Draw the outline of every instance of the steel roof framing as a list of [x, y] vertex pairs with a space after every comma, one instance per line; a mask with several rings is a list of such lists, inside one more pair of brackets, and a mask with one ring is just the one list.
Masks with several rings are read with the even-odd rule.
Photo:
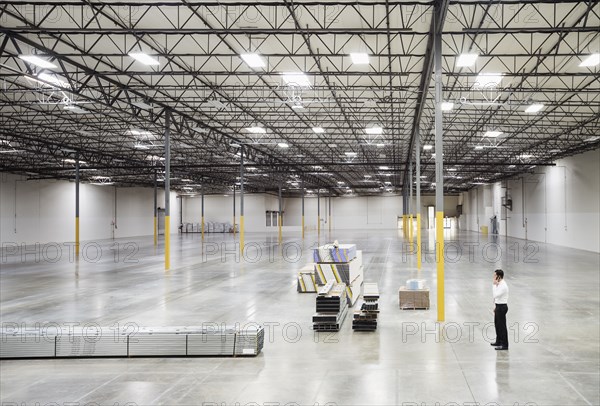
[[[72, 179], [75, 167], [63, 160], [78, 153], [83, 161], [83, 179], [96, 175], [109, 176], [119, 185], [152, 185], [155, 169], [160, 171], [166, 110], [171, 114], [173, 189], [181, 191], [188, 184], [204, 184], [207, 193], [228, 190], [239, 178], [239, 146], [245, 145], [245, 190], [275, 192], [282, 183], [286, 194], [299, 193], [300, 184], [335, 194], [381, 194], [389, 188], [396, 194], [411, 183], [407, 175], [413, 156], [414, 136], [420, 128], [421, 145], [432, 144], [433, 102], [431, 43], [433, 6], [439, 1], [234, 1], [59, 1], [4, 1], [0, 7], [0, 169], [39, 178]], [[470, 189], [474, 182], [501, 180], [540, 165], [552, 165], [556, 159], [600, 146], [600, 67], [579, 68], [580, 59], [600, 49], [600, 5], [597, 1], [519, 0], [482, 1], [439, 0], [442, 12], [444, 99], [454, 102], [454, 110], [444, 113], [444, 161], [447, 193]], [[502, 87], [478, 91], [472, 86], [479, 72], [502, 72]], [[304, 71], [312, 86], [304, 88], [284, 84], [281, 72]], [[22, 54], [45, 55], [58, 68], [45, 70], [20, 60]], [[140, 49], [160, 59], [159, 67], [142, 66], [127, 54]], [[263, 69], [249, 68], [238, 55], [245, 52], [259, 52], [268, 65]], [[456, 68], [456, 56], [468, 50], [480, 54], [475, 67]], [[371, 56], [367, 68], [351, 64], [349, 52], [365, 52]], [[433, 159], [422, 153], [422, 175], [433, 180]], [[381, 136], [366, 135], [365, 128], [378, 123], [385, 129]], [[534, 102], [545, 104], [538, 114], [526, 114], [523, 108]], [[52, 84], [36, 75], [43, 73], [59, 76], [63, 84]], [[250, 134], [245, 128], [259, 124], [268, 130], [265, 134]], [[496, 139], [482, 137], [485, 131], [495, 129], [504, 133]], [[68, 105], [80, 108], [82, 115], [64, 108]], [[310, 128], [323, 127], [325, 132], [317, 135]], [[276, 146], [283, 141], [292, 147], [285, 149]]]

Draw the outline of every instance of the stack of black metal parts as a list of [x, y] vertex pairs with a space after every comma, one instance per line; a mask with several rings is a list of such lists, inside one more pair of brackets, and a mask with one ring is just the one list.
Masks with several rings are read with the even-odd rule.
[[337, 283], [329, 282], [318, 291], [316, 299], [316, 314], [313, 315], [313, 329], [316, 331], [339, 331], [346, 316], [348, 307], [346, 295], [346, 285], [343, 283]]
[[363, 302], [360, 310], [354, 312], [352, 328], [356, 331], [375, 331], [377, 327], [377, 320], [379, 312], [378, 304], [379, 294], [377, 283], [364, 283]]

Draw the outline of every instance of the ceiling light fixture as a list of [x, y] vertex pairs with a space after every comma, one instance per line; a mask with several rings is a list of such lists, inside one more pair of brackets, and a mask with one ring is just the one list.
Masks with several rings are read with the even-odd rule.
[[287, 143], [279, 143], [277, 144], [279, 148], [289, 148], [289, 144]]
[[391, 169], [387, 166], [379, 166], [379, 169], [382, 170], [388, 170]]
[[475, 88], [482, 88], [497, 87], [501, 82], [503, 77], [503, 73], [480, 73], [476, 78], [475, 82], [473, 86]]
[[475, 150], [483, 150], [484, 148], [484, 147], [480, 145], [476, 145], [478, 146], [475, 146]]
[[350, 53], [350, 56], [353, 64], [362, 65], [369, 64], [369, 55], [366, 53]]
[[301, 72], [286, 72], [282, 73], [282, 77], [285, 83], [291, 86], [307, 87], [311, 87], [310, 79], [305, 73]]
[[318, 134], [323, 133], [325, 132], [324, 128], [320, 127], [312, 127], [312, 130], [313, 132]]
[[472, 53], [464, 53], [459, 55], [456, 61], [456, 66], [459, 67], [468, 67], [474, 65], [478, 57], [478, 54]]
[[146, 65], [159, 65], [160, 63], [158, 60], [151, 56], [142, 52], [132, 52], [128, 54], [129, 56]]
[[595, 66], [600, 64], [600, 53], [594, 53], [590, 55], [589, 55], [586, 59], [582, 60], [578, 67], [588, 67]]
[[423, 148], [423, 150], [432, 150], [433, 148], [433, 146], [431, 145], [424, 145]]
[[484, 137], [496, 138], [502, 134], [504, 133], [500, 131], [487, 131], [484, 133]]
[[355, 152], [345, 152], [345, 155], [348, 157], [356, 157], [357, 155], [357, 153]]
[[442, 102], [441, 105], [441, 110], [444, 111], [451, 111], [453, 108], [454, 107], [454, 103], [452, 102]]
[[42, 68], [50, 69], [54, 69], [58, 67], [58, 66], [36, 55], [19, 55], [19, 58], [29, 63], [33, 64]]
[[266, 133], [266, 129], [263, 127], [253, 126], [255, 127], [247, 127], [246, 130], [251, 133], [256, 134], [264, 134]]
[[137, 107], [144, 110], [153, 110], [153, 106], [144, 102], [145, 101], [133, 101], [132, 104]]
[[534, 103], [527, 107], [525, 110], [526, 113], [536, 113], [543, 109], [544, 105], [545, 104], [539, 103]]
[[76, 105], [65, 105], [63, 109], [71, 112], [77, 114], [84, 114], [88, 113], [88, 110], [82, 108]]
[[69, 88], [71, 87], [67, 81], [55, 75], [50, 74], [42, 72], [36, 77], [40, 80], [32, 79], [35, 81], [44, 85], [47, 85], [46, 81], [47, 82], [59, 87]]
[[378, 126], [373, 126], [371, 127], [367, 127], [365, 130], [366, 134], [373, 135], [380, 135], [384, 132], [383, 131], [382, 127]]
[[267, 66], [265, 62], [259, 54], [255, 53], [245, 53], [240, 55], [240, 56], [249, 67], [254, 68], [259, 68]]

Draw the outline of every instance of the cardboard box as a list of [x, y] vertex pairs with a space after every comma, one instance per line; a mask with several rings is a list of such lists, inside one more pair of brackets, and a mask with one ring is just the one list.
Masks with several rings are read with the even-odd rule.
[[430, 305], [429, 294], [429, 289], [415, 290], [410, 290], [405, 287], [401, 287], [399, 290], [399, 305], [401, 309], [429, 309]]

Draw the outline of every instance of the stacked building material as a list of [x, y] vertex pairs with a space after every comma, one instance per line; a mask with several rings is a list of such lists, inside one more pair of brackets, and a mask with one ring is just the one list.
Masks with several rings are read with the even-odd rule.
[[356, 244], [327, 244], [313, 249], [313, 258], [314, 262], [318, 263], [322, 262], [327, 263], [347, 263], [356, 257]]
[[354, 313], [352, 329], [356, 331], [375, 331], [377, 327], [377, 320], [379, 312], [378, 304], [379, 294], [377, 283], [365, 283], [363, 295], [364, 301], [360, 310]]
[[141, 328], [136, 331], [129, 329], [116, 330], [108, 327], [88, 328], [53, 329], [52, 332], [41, 330], [1, 329], [0, 359], [29, 358], [98, 357], [135, 357], [158, 356], [223, 356], [256, 355], [262, 350], [264, 343], [264, 330], [260, 325], [241, 328], [212, 325], [207, 327], [173, 327]]
[[346, 298], [346, 285], [342, 283], [337, 283], [329, 282], [319, 290], [316, 299], [316, 312], [313, 316], [313, 329], [316, 331], [339, 331], [347, 314], [348, 304]]
[[297, 291], [300, 293], [316, 293], [318, 289], [318, 284], [315, 275], [315, 264], [308, 264], [300, 270], [298, 274], [297, 281]]
[[[355, 245], [339, 245], [338, 251], [334, 248], [329, 249], [329, 245], [325, 245], [314, 250], [312, 257], [331, 260], [329, 262], [325, 261], [316, 262], [314, 266], [315, 272], [315, 280], [318, 285], [324, 285], [329, 282], [340, 283], [345, 283], [348, 303], [349, 306], [353, 306], [359, 297], [363, 281], [362, 251], [358, 251], [353, 248], [342, 248], [345, 247], [355, 247]], [[338, 259], [346, 259], [349, 257], [353, 257], [344, 263]]]

